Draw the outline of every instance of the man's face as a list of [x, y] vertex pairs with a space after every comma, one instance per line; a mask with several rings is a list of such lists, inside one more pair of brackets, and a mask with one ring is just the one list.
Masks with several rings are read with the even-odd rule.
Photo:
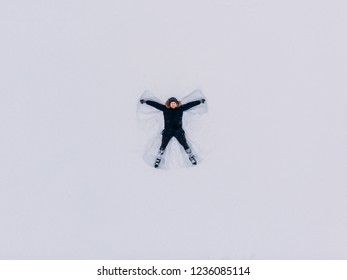
[[173, 101], [173, 102], [170, 103], [170, 107], [171, 109], [175, 109], [177, 107], [177, 103]]

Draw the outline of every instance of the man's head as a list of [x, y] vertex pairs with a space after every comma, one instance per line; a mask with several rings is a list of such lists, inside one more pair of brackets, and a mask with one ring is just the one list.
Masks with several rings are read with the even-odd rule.
[[166, 105], [168, 108], [175, 109], [180, 105], [180, 102], [174, 97], [172, 97], [168, 99], [166, 103]]
[[171, 109], [174, 109], [178, 106], [176, 102], [174, 101], [172, 101], [172, 103], [171, 101], [169, 105]]

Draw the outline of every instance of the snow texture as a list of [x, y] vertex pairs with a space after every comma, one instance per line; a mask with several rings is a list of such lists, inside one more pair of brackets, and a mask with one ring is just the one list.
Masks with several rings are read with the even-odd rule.
[[[347, 2], [340, 0], [323, 1], [311, 0], [190, 0], [164, 1], [76, 0], [46, 1], [2, 0], [0, 4], [0, 221], [0, 259], [347, 259], [347, 134], [346, 130], [347, 110]], [[158, 145], [163, 116], [142, 106], [138, 113], [139, 99], [143, 92], [162, 101], [172, 96], [182, 99], [198, 88], [207, 97], [207, 114], [185, 114], [184, 124], [190, 141], [203, 161], [193, 168], [180, 168], [176, 142], [172, 142], [166, 163], [175, 165], [165, 170], [157, 170], [144, 162], [146, 147]]]
[[[153, 167], [156, 158], [161, 144], [162, 135], [162, 131], [164, 127], [163, 119], [163, 113], [155, 108], [139, 102], [137, 112], [138, 119], [145, 129], [145, 137], [150, 139], [145, 148], [143, 159], [149, 165]], [[185, 131], [188, 144], [199, 164], [203, 162], [203, 152], [201, 147], [197, 144], [194, 136], [194, 132], [199, 129], [198, 120], [199, 116], [207, 112], [207, 101], [184, 112], [183, 117], [183, 128]], [[183, 147], [179, 144], [177, 140], [173, 137], [165, 150], [165, 152], [160, 164], [160, 169], [168, 169], [182, 167], [193, 167]], [[200, 90], [195, 90], [186, 97], [177, 99], [183, 104], [193, 101], [204, 99], [206, 100], [206, 98]], [[158, 99], [152, 94], [147, 91], [146, 90], [140, 98], [141, 99], [155, 101], [162, 104], [165, 104], [166, 100], [163, 101]]]

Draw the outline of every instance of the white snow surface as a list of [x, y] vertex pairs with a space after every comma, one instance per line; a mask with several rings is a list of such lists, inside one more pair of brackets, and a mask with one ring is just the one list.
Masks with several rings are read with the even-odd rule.
[[[340, 0], [323, 1], [311, 0], [276, 1], [272, 0], [193, 0], [159, 1], [80, 0], [44, 1], [5, 0], [0, 2], [0, 221], [0, 259], [347, 259], [347, 131], [347, 51], [347, 2]], [[189, 115], [187, 136], [204, 160], [195, 167], [155, 170], [143, 160], [147, 144], [158, 135], [160, 124], [156, 118], [148, 115], [149, 122], [140, 122], [138, 116], [139, 100], [145, 90], [162, 101], [172, 96], [182, 98], [197, 89], [206, 96], [208, 109], [206, 114]], [[168, 161], [176, 155], [173, 144]]]

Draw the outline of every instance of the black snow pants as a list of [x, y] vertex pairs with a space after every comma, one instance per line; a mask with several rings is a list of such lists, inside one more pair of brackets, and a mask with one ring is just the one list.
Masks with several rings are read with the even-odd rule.
[[162, 141], [161, 145], [160, 150], [165, 150], [165, 149], [167, 146], [172, 137], [175, 137], [178, 141], [184, 148], [186, 150], [190, 149], [186, 139], [184, 130], [182, 128], [172, 129], [174, 128], [170, 128], [168, 129], [164, 129], [162, 133]]

